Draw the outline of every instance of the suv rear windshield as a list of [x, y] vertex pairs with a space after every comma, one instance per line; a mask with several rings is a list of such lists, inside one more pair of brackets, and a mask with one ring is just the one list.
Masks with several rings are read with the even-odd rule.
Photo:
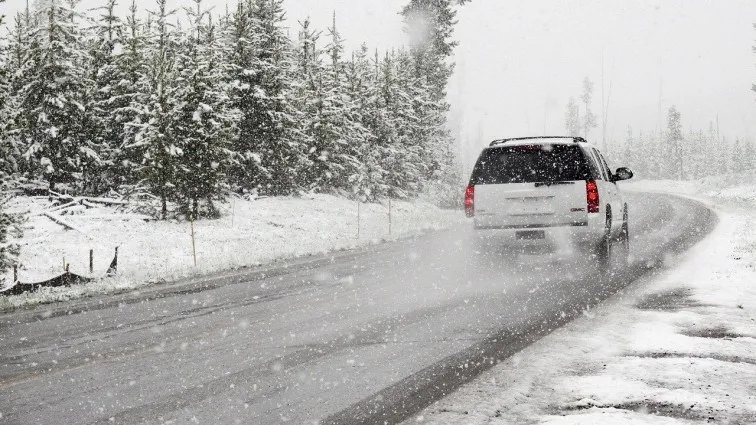
[[589, 168], [582, 150], [577, 145], [520, 145], [514, 146], [493, 148], [485, 150], [479, 158], [472, 173], [471, 184], [497, 184], [566, 181], [587, 180], [591, 178]]

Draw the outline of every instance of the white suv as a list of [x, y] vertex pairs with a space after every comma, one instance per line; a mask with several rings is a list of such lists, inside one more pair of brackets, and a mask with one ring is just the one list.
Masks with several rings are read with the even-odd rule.
[[490, 241], [512, 246], [549, 246], [558, 249], [566, 246], [578, 248], [593, 254], [604, 264], [608, 263], [615, 242], [621, 243], [626, 257], [629, 247], [628, 222], [628, 206], [615, 182], [632, 178], [633, 174], [628, 168], [619, 168], [613, 174], [599, 150], [581, 137], [534, 137], [496, 140], [483, 150], [477, 161], [465, 194], [465, 209], [468, 217], [474, 217], [474, 226], [478, 235]]

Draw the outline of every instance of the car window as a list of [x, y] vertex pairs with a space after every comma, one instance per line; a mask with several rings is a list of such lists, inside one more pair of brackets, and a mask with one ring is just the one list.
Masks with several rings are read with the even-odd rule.
[[489, 149], [485, 150], [478, 159], [471, 178], [471, 184], [489, 184], [524, 183], [550, 181], [570, 181], [590, 179], [591, 174], [585, 157], [579, 147], [574, 145], [522, 145]]
[[604, 178], [603, 176], [604, 174], [599, 164], [599, 162], [596, 158], [592, 149], [589, 149], [584, 152], [593, 177], [593, 179], [600, 180]]
[[594, 148], [592, 152], [597, 163], [601, 171], [602, 179], [607, 180], [609, 180], [611, 175], [608, 170], [608, 169], [605, 164], [602, 160], [600, 153]]
[[606, 160], [603, 155], [599, 154], [599, 156], [602, 165], [608, 178], [611, 180], [611, 178], [613, 175], [613, 173], [607, 163]]

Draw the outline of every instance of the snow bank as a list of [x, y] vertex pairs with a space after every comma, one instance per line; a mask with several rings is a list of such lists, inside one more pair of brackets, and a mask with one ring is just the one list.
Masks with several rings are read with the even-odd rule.
[[27, 283], [48, 279], [64, 272], [64, 263], [70, 263], [70, 272], [89, 276], [89, 250], [94, 249], [94, 276], [103, 276], [113, 257], [115, 247], [119, 247], [118, 278], [74, 288], [45, 289], [36, 294], [0, 298], [0, 303], [14, 306], [82, 296], [87, 294], [118, 291], [156, 282], [271, 262], [275, 260], [347, 249], [410, 236], [426, 231], [444, 228], [464, 219], [459, 211], [441, 210], [428, 203], [393, 202], [390, 235], [388, 205], [361, 204], [359, 236], [357, 228], [358, 208], [357, 203], [338, 197], [326, 195], [314, 195], [302, 198], [268, 198], [252, 201], [236, 200], [224, 206], [223, 218], [216, 220], [202, 220], [194, 223], [197, 264], [194, 268], [190, 223], [174, 221], [143, 221], [136, 217], [117, 213], [109, 207], [80, 208], [60, 218], [77, 230], [68, 230], [41, 214], [49, 205], [44, 198], [18, 198], [13, 209], [30, 211], [30, 219], [22, 242], [20, 280]]
[[756, 180], [724, 177], [693, 182], [638, 182], [624, 185], [626, 189], [664, 191], [696, 197], [710, 204], [719, 214], [720, 224], [712, 234], [686, 254], [673, 269], [662, 270], [635, 283], [624, 292], [522, 351], [407, 422], [433, 424], [506, 424], [537, 423], [554, 425], [601, 424], [756, 423], [756, 225]]
[[649, 180], [632, 181], [618, 183], [626, 190], [672, 193], [708, 199], [714, 203], [719, 204], [723, 201], [742, 206], [756, 206], [756, 169], [741, 173], [710, 177], [698, 180], [686, 181], [663, 180], [659, 181]]

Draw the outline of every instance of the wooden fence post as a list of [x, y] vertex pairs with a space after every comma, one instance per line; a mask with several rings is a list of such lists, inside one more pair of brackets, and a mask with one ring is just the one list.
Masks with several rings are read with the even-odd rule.
[[393, 235], [392, 234], [392, 208], [391, 199], [389, 196], [388, 203], [388, 224], [389, 236]]
[[118, 261], [118, 251], [119, 247], [115, 247], [115, 252], [114, 257], [110, 264], [106, 273], [106, 275], [110, 277], [113, 276], [117, 275]]
[[196, 246], [195, 238], [194, 225], [194, 221], [193, 216], [190, 220], [191, 232], [192, 245], [193, 259], [195, 269], [197, 267]]
[[18, 283], [18, 266], [19, 265], [15, 264], [13, 266], [13, 284], [16, 285], [14, 284]]
[[232, 229], [234, 227], [235, 213], [235, 197], [233, 197], [232, 200], [232, 218], [231, 225]]
[[89, 254], [89, 273], [92, 274], [93, 274], [93, 249], [90, 249]]

